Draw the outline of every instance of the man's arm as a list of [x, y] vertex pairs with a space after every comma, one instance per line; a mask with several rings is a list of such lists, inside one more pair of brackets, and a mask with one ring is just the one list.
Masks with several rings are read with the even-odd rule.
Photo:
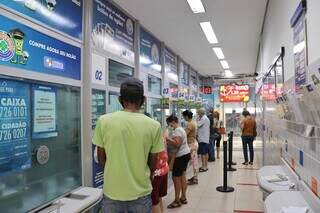
[[150, 169], [150, 178], [152, 181], [156, 167], [157, 162], [159, 153], [150, 153], [149, 156], [148, 161], [148, 165]]
[[105, 167], [106, 159], [106, 154], [104, 149], [100, 147], [98, 147], [97, 151], [98, 157], [98, 161], [100, 166], [104, 168]]
[[162, 132], [160, 124], [159, 124], [155, 135], [154, 136], [151, 149], [148, 158], [148, 165], [150, 169], [150, 178], [152, 181], [157, 164], [158, 156], [163, 150], [164, 152], [164, 143], [162, 135]]

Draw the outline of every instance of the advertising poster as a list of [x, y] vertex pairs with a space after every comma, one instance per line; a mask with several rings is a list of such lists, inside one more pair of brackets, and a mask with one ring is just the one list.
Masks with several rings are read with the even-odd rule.
[[177, 81], [179, 80], [178, 77], [177, 62], [177, 58], [175, 54], [168, 49], [166, 47], [165, 52], [165, 73], [169, 81], [179, 82]]
[[197, 92], [198, 88], [198, 84], [197, 73], [194, 69], [190, 68], [190, 86], [192, 90], [196, 90]]
[[303, 0], [299, 5], [290, 21], [291, 23], [291, 27], [293, 28], [294, 54], [294, 59], [295, 79], [295, 84], [296, 88], [307, 83], [307, 52], [306, 31], [305, 21], [306, 9], [306, 1]]
[[170, 83], [169, 85], [170, 89], [168, 90], [170, 90], [170, 94], [171, 98], [178, 98], [179, 88], [178, 90], [178, 85], [176, 84]]
[[180, 67], [180, 71], [179, 75], [180, 77], [180, 82], [184, 85], [188, 86], [189, 84], [189, 67], [186, 63], [182, 62], [181, 61]]
[[80, 80], [81, 68], [81, 49], [68, 44], [43, 34], [17, 22], [0, 15], [0, 65], [8, 66], [41, 73], [54, 75]]
[[119, 9], [112, 4], [109, 0], [93, 0], [92, 32], [92, 36], [93, 44], [95, 48], [104, 50], [114, 54], [127, 60], [134, 63], [134, 21]]
[[31, 152], [30, 129], [30, 89], [28, 84], [15, 81], [0, 79], [0, 175], [5, 173], [23, 170], [31, 167]]
[[260, 98], [266, 101], [275, 101], [277, 97], [280, 97], [282, 93], [282, 86], [280, 84], [276, 85], [281, 87], [278, 88], [277, 86], [277, 90], [275, 87], [275, 84], [265, 84], [261, 87], [260, 92]]
[[54, 29], [80, 40], [82, 40], [82, 18], [83, 4], [82, 0], [0, 0], [0, 5], [13, 11], [15, 11], [27, 18], [31, 20], [49, 27], [50, 29]]
[[54, 137], [58, 136], [57, 127], [57, 110], [56, 108], [57, 104], [56, 89], [52, 87], [37, 85], [32, 85], [33, 99], [33, 129], [32, 138], [37, 139]]
[[160, 60], [161, 52], [161, 44], [159, 40], [158, 40], [153, 36], [145, 30], [142, 28], [140, 28], [140, 63], [145, 67], [150, 68], [158, 72], [161, 72], [161, 64]]
[[[92, 93], [92, 130], [94, 130], [96, 126], [96, 124], [100, 116], [104, 115], [106, 112], [106, 95], [105, 91], [95, 90], [93, 90]], [[93, 163], [92, 161], [93, 183], [93, 187], [97, 188], [101, 188], [103, 185], [103, 173], [104, 169], [98, 164], [97, 147], [94, 145], [92, 145], [92, 155]]]
[[250, 99], [250, 86], [245, 84], [241, 85], [232, 84], [230, 85], [224, 85], [220, 86], [220, 101], [221, 103], [232, 102], [248, 102]]

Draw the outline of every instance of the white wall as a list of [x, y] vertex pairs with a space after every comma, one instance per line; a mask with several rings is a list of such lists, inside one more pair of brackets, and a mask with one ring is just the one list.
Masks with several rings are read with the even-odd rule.
[[[260, 66], [257, 71], [266, 71], [271, 64], [274, 58], [279, 53], [281, 45], [285, 47], [286, 52], [284, 60], [285, 77], [285, 81], [294, 76], [293, 42], [293, 32], [290, 26], [290, 20], [301, 0], [270, 0], [268, 11], [265, 22], [264, 31], [261, 39]], [[308, 4], [307, 17], [308, 52], [309, 64], [320, 58], [320, 30], [319, 26], [320, 16], [319, 10], [320, 6], [320, 0], [307, 0]]]

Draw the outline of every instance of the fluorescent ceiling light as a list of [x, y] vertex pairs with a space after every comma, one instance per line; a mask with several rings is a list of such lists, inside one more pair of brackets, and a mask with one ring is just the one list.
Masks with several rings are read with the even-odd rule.
[[220, 61], [221, 64], [224, 69], [229, 69], [230, 68], [227, 61], [225, 60]]
[[214, 47], [213, 50], [220, 61], [221, 60], [225, 58], [225, 57], [223, 52], [221, 48], [218, 48]]
[[187, 0], [188, 3], [190, 7], [194, 14], [195, 13], [205, 13], [205, 9], [201, 1], [202, 0]]
[[207, 39], [210, 44], [217, 44], [218, 42], [217, 38], [212, 27], [211, 23], [209, 22], [201, 22], [200, 25]]
[[225, 77], [233, 77], [233, 73], [229, 70], [225, 70]]

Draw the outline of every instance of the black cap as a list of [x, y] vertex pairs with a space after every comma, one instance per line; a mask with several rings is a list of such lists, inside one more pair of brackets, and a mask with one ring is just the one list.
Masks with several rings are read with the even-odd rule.
[[124, 96], [128, 96], [133, 95], [143, 97], [144, 95], [144, 89], [143, 82], [135, 78], [128, 78], [121, 84], [120, 91], [120, 95], [124, 97]]

